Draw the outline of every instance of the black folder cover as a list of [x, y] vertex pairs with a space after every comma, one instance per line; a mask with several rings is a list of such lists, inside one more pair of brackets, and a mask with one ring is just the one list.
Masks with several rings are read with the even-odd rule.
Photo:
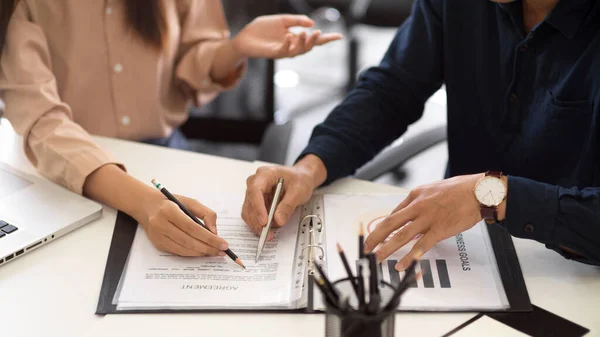
[[[96, 311], [97, 315], [129, 313], [155, 313], [178, 312], [230, 312], [233, 310], [191, 309], [117, 310], [112, 301], [127, 260], [137, 227], [137, 221], [120, 211], [117, 216], [103, 281]], [[531, 312], [532, 308], [515, 249], [510, 235], [505, 229], [498, 225], [490, 225], [488, 229], [498, 265], [499, 271], [510, 306], [501, 312]], [[312, 310], [258, 310], [262, 312], [312, 312]], [[247, 310], [234, 309], [238, 312], [247, 311], [257, 312], [257, 309]]]

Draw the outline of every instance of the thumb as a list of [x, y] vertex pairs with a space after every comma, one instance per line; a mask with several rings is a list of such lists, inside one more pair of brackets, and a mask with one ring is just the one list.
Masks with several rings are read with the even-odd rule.
[[276, 208], [275, 216], [275, 220], [278, 225], [281, 226], [285, 225], [289, 220], [298, 205], [302, 204], [302, 197], [297, 188], [292, 190], [286, 191], [283, 198]]

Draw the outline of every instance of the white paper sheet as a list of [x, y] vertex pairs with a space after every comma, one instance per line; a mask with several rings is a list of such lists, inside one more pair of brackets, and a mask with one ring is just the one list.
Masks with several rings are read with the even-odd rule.
[[118, 309], [169, 308], [241, 308], [264, 307], [287, 307], [298, 298], [292, 298], [292, 281], [295, 249], [298, 227], [298, 214], [291, 219], [290, 224], [278, 230], [273, 240], [267, 243], [258, 264], [254, 262], [258, 240], [239, 216], [237, 206], [241, 204], [241, 197], [222, 195], [198, 199], [217, 212], [218, 216], [217, 224], [219, 235], [229, 242], [230, 247], [243, 261], [247, 268], [243, 270], [227, 257], [203, 258], [189, 258], [173, 256], [159, 251], [152, 245], [142, 228], [138, 227], [131, 251], [118, 303]]
[[[508, 308], [508, 302], [497, 269], [495, 257], [490, 245], [486, 225], [482, 222], [468, 231], [439, 243], [423, 256], [421, 261], [431, 269], [431, 274], [427, 275], [417, 282], [417, 287], [409, 289], [402, 298], [400, 309], [407, 310], [479, 310]], [[341, 243], [353, 268], [358, 255], [357, 238], [359, 223], [363, 222], [369, 234], [383, 218], [387, 215], [404, 199], [405, 195], [372, 196], [324, 195], [324, 202], [327, 249], [330, 260], [328, 264], [329, 274], [333, 279], [346, 277], [342, 264], [337, 260], [336, 241]], [[398, 273], [388, 267], [395, 262], [383, 261], [382, 266], [382, 274], [385, 281], [392, 282], [403, 277], [403, 273]], [[412, 242], [391, 256], [388, 260], [400, 260], [412, 247], [416, 241]], [[417, 265], [417, 272], [421, 269], [421, 265]], [[447, 277], [443, 270], [447, 268]]]

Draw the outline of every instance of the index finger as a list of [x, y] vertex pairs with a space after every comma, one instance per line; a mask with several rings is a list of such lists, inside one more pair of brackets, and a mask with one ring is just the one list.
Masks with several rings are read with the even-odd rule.
[[191, 219], [173, 203], [173, 207], [170, 208], [167, 220], [192, 237], [220, 250], [224, 250], [228, 249], [228, 245], [226, 241], [200, 225]]
[[282, 18], [285, 27], [288, 28], [296, 26], [307, 27], [311, 27], [314, 25], [314, 21], [305, 15], [283, 15]]
[[397, 229], [401, 228], [407, 223], [412, 220], [416, 217], [416, 212], [413, 211], [413, 208], [406, 208], [404, 209], [392, 214], [385, 218], [382, 222], [378, 224], [374, 231], [366, 238], [365, 243], [365, 251], [370, 252], [381, 243], [383, 243], [388, 236]]
[[322, 45], [333, 41], [340, 40], [341, 40], [343, 36], [341, 34], [337, 33], [327, 33], [329, 34], [324, 34], [320, 35], [316, 41], [315, 45]]
[[216, 213], [196, 200], [194, 199], [182, 196], [177, 196], [182, 203], [197, 217], [203, 220], [204, 223], [209, 230], [215, 234], [218, 234], [216, 224], [217, 217]]

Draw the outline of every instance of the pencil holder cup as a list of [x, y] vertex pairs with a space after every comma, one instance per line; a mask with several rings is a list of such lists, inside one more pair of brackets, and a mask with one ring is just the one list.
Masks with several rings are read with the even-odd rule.
[[326, 337], [393, 337], [395, 329], [395, 318], [396, 306], [392, 309], [385, 311], [384, 307], [389, 303], [385, 300], [391, 298], [394, 291], [394, 287], [387, 283], [381, 283], [380, 292], [382, 300], [378, 306], [363, 310], [356, 310], [359, 306], [359, 301], [354, 290], [351, 279], [348, 278], [332, 283], [340, 295], [348, 298], [348, 309], [340, 308], [339, 304], [335, 304], [325, 301], [326, 305], [326, 320], [325, 325], [326, 333]]

